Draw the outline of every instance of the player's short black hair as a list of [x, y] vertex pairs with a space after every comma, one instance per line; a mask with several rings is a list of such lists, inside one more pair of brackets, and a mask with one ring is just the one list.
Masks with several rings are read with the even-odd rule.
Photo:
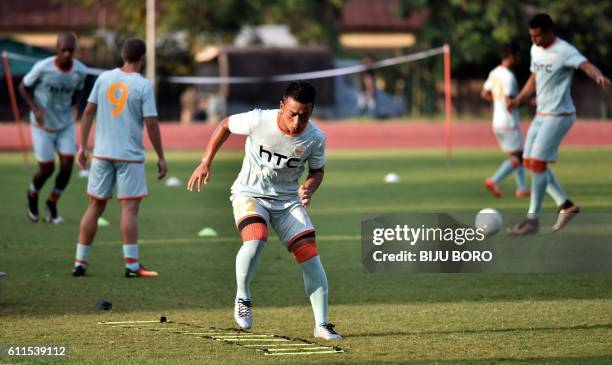
[[309, 83], [304, 81], [293, 81], [288, 84], [283, 94], [283, 100], [286, 101], [289, 96], [300, 103], [306, 104], [310, 103], [314, 106], [316, 95], [316, 91], [314, 87]]
[[553, 30], [554, 28], [554, 23], [552, 19], [548, 14], [544, 13], [539, 13], [534, 16], [529, 22], [529, 28], [530, 28], [534, 29], [539, 28], [544, 31]]
[[512, 55], [516, 57], [519, 53], [520, 49], [516, 43], [512, 42], [508, 43], [504, 43], [500, 48], [500, 52], [499, 54], [502, 59], [504, 59]]
[[75, 47], [77, 38], [75, 34], [71, 32], [62, 32], [58, 34], [57, 40], [57, 44], [59, 45], [65, 43], [67, 43]]
[[122, 58], [124, 62], [134, 63], [139, 61], [146, 52], [146, 44], [142, 39], [134, 37], [135, 38], [130, 38], [125, 41], [122, 47], [122, 53], [121, 51]]

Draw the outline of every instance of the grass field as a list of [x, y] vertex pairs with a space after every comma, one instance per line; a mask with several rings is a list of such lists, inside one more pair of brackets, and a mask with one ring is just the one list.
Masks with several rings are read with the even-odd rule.
[[[110, 202], [105, 217], [112, 225], [99, 229], [86, 278], [74, 278], [70, 275], [79, 221], [87, 203], [84, 193], [86, 181], [75, 176], [59, 205], [66, 222], [58, 226], [30, 223], [25, 216], [25, 190], [34, 167], [24, 167], [18, 154], [0, 154], [0, 200], [0, 269], [9, 275], [0, 282], [0, 344], [67, 344], [71, 355], [58, 363], [97, 364], [101, 363], [132, 364], [344, 363], [471, 364], [612, 364], [612, 274], [365, 274], [360, 266], [360, 220], [369, 213], [398, 212], [474, 212], [489, 206], [508, 212], [523, 212], [529, 202], [515, 199], [512, 178], [502, 184], [507, 195], [496, 201], [482, 188], [482, 180], [496, 168], [503, 155], [492, 149], [458, 150], [450, 164], [439, 150], [330, 151], [325, 180], [309, 211], [318, 231], [319, 251], [328, 274], [330, 286], [330, 319], [346, 338], [336, 344], [348, 351], [343, 354], [272, 358], [251, 350], [206, 339], [99, 326], [98, 321], [149, 320], [164, 315], [174, 320], [205, 326], [233, 327], [234, 259], [240, 241], [233, 225], [227, 189], [240, 168], [241, 153], [222, 152], [215, 163], [211, 183], [199, 194], [187, 192], [184, 186], [170, 188], [155, 180], [152, 155], [148, 168], [150, 196], [143, 203], [140, 222], [142, 263], [160, 272], [159, 279], [124, 279], [118, 229], [118, 203]], [[254, 281], [254, 331], [311, 339], [312, 313], [303, 290], [301, 272], [273, 235]], [[555, 172], [568, 192], [585, 211], [610, 212], [612, 208], [612, 169], [609, 158], [612, 148], [589, 149], [564, 148]], [[173, 152], [169, 153], [170, 175], [186, 180], [200, 156], [198, 152]], [[113, 311], [95, 311], [92, 307], [101, 297], [113, 301]], [[385, 185], [382, 176], [391, 170], [403, 177], [399, 184]], [[205, 226], [219, 231], [218, 238], [199, 238], [196, 233]], [[553, 211], [552, 200], [546, 199], [545, 210]], [[0, 362], [18, 362], [14, 359], [0, 358]], [[42, 196], [51, 189], [49, 181]]]

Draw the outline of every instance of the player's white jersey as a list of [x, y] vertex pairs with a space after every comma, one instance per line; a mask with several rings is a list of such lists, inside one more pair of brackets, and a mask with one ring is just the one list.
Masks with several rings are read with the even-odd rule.
[[515, 97], [518, 93], [518, 85], [514, 74], [507, 68], [500, 65], [491, 71], [486, 81], [482, 88], [492, 93], [494, 110], [493, 115], [493, 125], [494, 129], [514, 129], [519, 127], [520, 117], [518, 108], [514, 108], [512, 112], [507, 111], [506, 97]]
[[537, 111], [540, 114], [548, 114], [557, 115], [567, 113], [574, 113], [575, 109], [570, 92], [572, 78], [574, 69], [578, 68], [586, 59], [576, 48], [567, 42], [557, 37], [553, 43], [549, 47], [545, 48], [534, 45], [531, 48], [531, 62], [530, 69], [532, 73], [535, 73], [536, 83], [536, 89]]
[[325, 158], [325, 135], [317, 126], [310, 122], [300, 135], [294, 136], [287, 135], [280, 128], [278, 124], [278, 109], [270, 110], [255, 110], [245, 113], [233, 115], [229, 118], [229, 128], [232, 133], [248, 136], [245, 145], [245, 155], [241, 170], [231, 189], [233, 194], [244, 194], [255, 197], [264, 197], [281, 200], [291, 199], [297, 196], [299, 186], [298, 181], [304, 170], [307, 161], [310, 169], [318, 169], [324, 166]]

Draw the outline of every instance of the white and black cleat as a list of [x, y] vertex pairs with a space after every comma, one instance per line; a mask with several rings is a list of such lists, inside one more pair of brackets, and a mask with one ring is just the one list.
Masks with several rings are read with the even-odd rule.
[[251, 328], [252, 324], [252, 301], [239, 298], [236, 298], [235, 302], [234, 313], [234, 318], [239, 327], [246, 330]]
[[560, 230], [568, 224], [580, 211], [579, 207], [573, 204], [571, 207], [563, 209], [559, 209], [558, 217], [555, 223], [552, 227], [552, 232], [556, 232]]
[[47, 199], [46, 203], [46, 207], [47, 215], [44, 222], [54, 224], [59, 224], [63, 222], [65, 220], [60, 216], [59, 216], [56, 203], [53, 202]]
[[334, 330], [335, 325], [334, 325], [330, 323], [323, 323], [315, 327], [314, 332], [314, 337], [317, 338], [321, 338], [327, 340], [337, 340], [342, 339], [342, 336]]
[[26, 204], [28, 218], [33, 222], [38, 222], [39, 218], [38, 205], [38, 200], [37, 196], [32, 196], [28, 191], [27, 196], [27, 206]]

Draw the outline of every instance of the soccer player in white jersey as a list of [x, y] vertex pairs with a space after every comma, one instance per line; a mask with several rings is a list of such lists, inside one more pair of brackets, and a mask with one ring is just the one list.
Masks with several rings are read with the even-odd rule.
[[[250, 112], [233, 115], [223, 120], [213, 133], [200, 164], [195, 169], [188, 183], [188, 188], [191, 192], [196, 185], [199, 192], [202, 182], [209, 183], [213, 158], [218, 150], [231, 133], [246, 135], [245, 156], [241, 170], [231, 189], [231, 197], [235, 222], [243, 242], [236, 256], [236, 269], [237, 291], [235, 302], [234, 318], [241, 328], [246, 329], [252, 327], [252, 299], [250, 284], [255, 274], [261, 253], [268, 238], [268, 225], [273, 227], [282, 243], [293, 256], [302, 269], [305, 288], [313, 309], [315, 320], [314, 336], [330, 340], [341, 338], [327, 318], [328, 294], [327, 277], [316, 250], [315, 230], [306, 211], [315, 192], [323, 180], [325, 156], [325, 134], [309, 120], [314, 106], [316, 91], [309, 83], [299, 81], [288, 84], [280, 104], [280, 109], [268, 110], [256, 109]], [[307, 162], [309, 170], [307, 178], [301, 186], [298, 182]]]
[[517, 186], [515, 196], [519, 199], [530, 195], [525, 180], [525, 171], [522, 164], [523, 144], [520, 126], [520, 118], [518, 109], [508, 112], [507, 105], [518, 93], [518, 86], [512, 70], [518, 59], [518, 47], [512, 43], [501, 45], [501, 64], [490, 72], [481, 92], [481, 97], [488, 102], [492, 102], [494, 107], [492, 128], [500, 147], [509, 157], [500, 166], [494, 175], [485, 180], [484, 185], [497, 198], [501, 197], [502, 193], [498, 183], [511, 173], [514, 173]]
[[60, 168], [55, 181], [55, 185], [46, 202], [47, 222], [57, 224], [63, 221], [62, 217], [58, 214], [57, 203], [61, 195], [68, 185], [76, 151], [75, 120], [82, 93], [86, 76], [86, 67], [73, 57], [76, 46], [76, 37], [70, 33], [60, 33], [57, 39], [56, 48], [57, 54], [37, 62], [33, 67], [24, 77], [20, 87], [20, 93], [31, 110], [30, 120], [34, 153], [38, 163], [38, 170], [34, 176], [27, 192], [27, 216], [34, 222], [39, 221], [38, 196], [40, 191], [48, 178], [52, 176], [55, 167], [54, 162], [55, 153], [59, 154]]
[[553, 21], [548, 14], [538, 14], [529, 21], [529, 33], [533, 44], [531, 50], [531, 76], [517, 97], [510, 102], [509, 109], [516, 108], [535, 92], [537, 107], [536, 115], [527, 133], [523, 158], [526, 167], [532, 171], [531, 198], [530, 206], [525, 220], [509, 228], [507, 232], [512, 235], [523, 235], [537, 233], [539, 229], [538, 217], [546, 191], [554, 200], [559, 210], [557, 219], [551, 230], [556, 231], [561, 229], [579, 212], [579, 208], [570, 200], [553, 174], [548, 164], [556, 161], [560, 143], [575, 121], [575, 109], [570, 93], [571, 82], [574, 69], [579, 69], [584, 72], [602, 88], [608, 88], [610, 81], [573, 46], [555, 35]]
[[90, 198], [88, 208], [81, 219], [73, 272], [74, 277], [84, 276], [88, 266], [91, 247], [96, 233], [98, 220], [104, 211], [108, 200], [112, 198], [115, 186], [121, 209], [120, 226], [126, 277], [153, 277], [158, 276], [157, 272], [145, 269], [139, 262], [138, 231], [138, 212], [141, 199], [148, 194], [144, 165], [143, 128], [145, 124], [149, 138], [158, 156], [158, 179], [164, 178], [167, 168], [163, 152], [152, 83], [140, 75], [145, 59], [146, 47], [143, 40], [136, 38], [130, 38], [124, 42], [122, 49], [123, 67], [104, 72], [97, 79], [91, 92], [82, 119], [81, 144], [77, 156], [77, 162], [81, 168], [85, 168], [88, 158], [87, 144], [94, 114], [96, 118], [95, 142], [87, 189], [87, 194]]

